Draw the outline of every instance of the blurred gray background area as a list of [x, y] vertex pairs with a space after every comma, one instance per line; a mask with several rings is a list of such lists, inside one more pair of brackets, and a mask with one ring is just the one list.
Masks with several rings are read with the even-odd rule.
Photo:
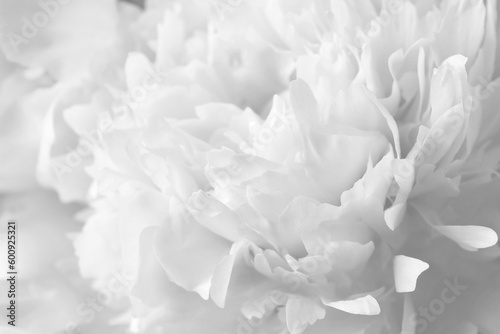
[[122, 1], [131, 3], [135, 4], [140, 7], [143, 8], [144, 8], [144, 6], [145, 0], [120, 0]]

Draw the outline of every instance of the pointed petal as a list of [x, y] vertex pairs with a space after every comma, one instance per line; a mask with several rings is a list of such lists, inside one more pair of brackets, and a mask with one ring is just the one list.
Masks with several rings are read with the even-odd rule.
[[348, 313], [360, 315], [378, 315], [380, 312], [380, 307], [376, 299], [370, 295], [366, 295], [366, 296], [351, 300], [338, 301], [334, 302], [326, 302], [322, 300], [325, 305], [329, 306]]
[[429, 265], [425, 262], [418, 259], [402, 255], [397, 255], [394, 259], [394, 275], [396, 291], [401, 293], [404, 292], [411, 292], [415, 290], [416, 286], [417, 280], [420, 274], [429, 268]]

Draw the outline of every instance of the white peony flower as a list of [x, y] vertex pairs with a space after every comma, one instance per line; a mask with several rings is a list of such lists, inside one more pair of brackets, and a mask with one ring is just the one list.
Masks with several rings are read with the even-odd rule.
[[[498, 288], [489, 277], [499, 275], [493, 261], [498, 258], [498, 223], [487, 218], [498, 211], [493, 203], [478, 210], [474, 220], [460, 218], [461, 202], [469, 203], [468, 194], [488, 192], [484, 187], [497, 174], [498, 160], [486, 157], [498, 147], [494, 134], [490, 104], [484, 94], [493, 78], [496, 6], [494, 2], [462, 1], [458, 5], [448, 0], [430, 7], [408, 1], [347, 3], [311, 2], [306, 4], [256, 1], [226, 11], [222, 20], [212, 16], [198, 22], [202, 30], [186, 30], [194, 16], [196, 3], [168, 5], [157, 35], [154, 63], [142, 54], [131, 54], [124, 69], [130, 95], [145, 77], [158, 73], [164, 82], [131, 107], [123, 123], [104, 138], [104, 146], [95, 152], [95, 160], [89, 172], [94, 180], [92, 191], [95, 197], [93, 212], [76, 244], [83, 273], [99, 282], [109, 270], [122, 270], [132, 275], [134, 283], [130, 290], [135, 328], [142, 333], [331, 333], [410, 333], [476, 330], [493, 333], [497, 321], [486, 311], [478, 311], [478, 305], [499, 303], [485, 292]], [[174, 40], [161, 37], [163, 24], [179, 27]], [[485, 23], [476, 28], [454, 31], [455, 26], [465, 27], [464, 19]], [[108, 254], [99, 258], [88, 240], [100, 240], [99, 253]], [[243, 47], [256, 43], [247, 56], [264, 62], [247, 61]], [[195, 55], [186, 48], [195, 44], [207, 51]], [[276, 69], [275, 64], [286, 64], [281, 71], [257, 72], [265, 68]], [[147, 6], [143, 15], [151, 15], [152, 7]], [[230, 72], [220, 69], [236, 65]]]
[[[63, 332], [94, 331], [145, 333], [346, 333], [369, 334], [396, 333], [495, 333], [500, 324], [495, 312], [500, 306], [498, 177], [500, 154], [498, 106], [498, 9], [495, 0], [420, 1], [402, 0], [323, 1], [247, 0], [149, 0], [139, 6], [111, 1], [68, 2], [48, 0], [42, 4], [23, 1], [0, 14], [6, 25], [0, 58], [1, 90], [18, 88], [0, 99], [0, 117], [6, 120], [0, 154], [32, 165], [4, 164], [0, 170], [1, 192], [26, 192], [41, 185], [55, 190], [61, 202], [80, 202], [86, 206], [74, 218], [85, 223], [73, 242], [82, 278], [90, 279], [97, 294], [93, 304], [86, 304], [77, 293], [62, 301], [66, 313], [47, 330]], [[74, 215], [76, 207], [69, 211], [52, 197], [53, 212]], [[53, 13], [50, 24], [42, 25], [37, 10]], [[18, 142], [24, 148], [14, 157], [7, 149]], [[36, 194], [26, 194], [38, 213]], [[32, 278], [38, 278], [43, 268], [35, 267]], [[66, 245], [59, 248], [63, 254], [73, 252]], [[47, 264], [56, 256], [48, 248]], [[77, 280], [72, 271], [60, 275]], [[49, 296], [53, 286], [41, 290]]]

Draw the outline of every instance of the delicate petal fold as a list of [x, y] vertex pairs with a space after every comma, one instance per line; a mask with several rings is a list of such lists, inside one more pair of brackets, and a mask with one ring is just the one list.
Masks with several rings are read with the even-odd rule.
[[396, 291], [400, 293], [407, 292], [411, 292], [415, 290], [417, 282], [417, 280], [421, 273], [428, 269], [429, 265], [425, 262], [418, 259], [402, 255], [397, 255], [394, 259], [394, 273], [395, 287]]

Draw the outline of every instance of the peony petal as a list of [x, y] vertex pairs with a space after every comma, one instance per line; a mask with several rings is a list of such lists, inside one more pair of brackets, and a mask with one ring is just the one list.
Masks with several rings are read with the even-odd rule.
[[494, 245], [498, 242], [498, 237], [495, 231], [488, 227], [471, 225], [463, 226], [453, 226], [450, 225], [446, 226], [435, 226], [434, 228], [442, 234], [458, 243], [459, 246], [470, 251], [475, 251], [478, 249], [490, 247]]
[[348, 313], [360, 315], [378, 315], [380, 312], [380, 307], [376, 299], [370, 295], [369, 295], [351, 300], [346, 300], [334, 302], [326, 302], [322, 299], [323, 303], [326, 305]]
[[291, 334], [299, 334], [303, 333], [307, 326], [315, 323], [316, 321], [324, 318], [326, 314], [325, 310], [319, 305], [314, 301], [308, 298], [301, 297], [297, 298], [292, 298], [288, 299], [286, 306], [286, 319], [287, 327]]
[[371, 159], [376, 163], [389, 151], [390, 147], [387, 139], [382, 135], [377, 133], [363, 132], [358, 134], [337, 134], [325, 136], [315, 135], [311, 135], [306, 142], [305, 156], [306, 162], [305, 166], [319, 187], [329, 194], [329, 200], [334, 204], [338, 204], [342, 193], [352, 187], [357, 180], [363, 176], [366, 171], [367, 162]]
[[[458, 54], [468, 57], [475, 57], [478, 50], [483, 40], [485, 29], [484, 20], [485, 22], [485, 6], [483, 0], [460, 0], [456, 1], [443, 1], [441, 10], [444, 16], [433, 42], [433, 50], [436, 54], [436, 61], [440, 63], [450, 56]], [[483, 23], [470, 28], [466, 22], [481, 22]]]
[[[223, 299], [219, 293], [227, 284], [227, 279], [223, 272], [230, 268], [233, 258], [225, 258], [230, 252], [230, 243], [201, 226], [196, 222], [187, 220], [186, 216], [180, 215], [173, 218], [172, 227], [162, 226], [156, 236], [154, 244], [155, 252], [156, 256], [172, 282], [189, 291], [195, 291], [205, 300], [209, 298], [212, 278], [217, 267], [220, 266], [219, 286], [214, 288], [214, 298], [219, 304], [223, 304]], [[177, 255], [182, 253], [182, 258]], [[203, 252], [198, 251], [203, 248]], [[179, 228], [178, 233], [176, 226]]]
[[467, 80], [467, 75], [465, 67], [467, 60], [467, 58], [461, 55], [455, 55], [445, 60], [441, 66], [437, 69], [433, 75], [430, 88], [431, 94], [431, 100], [430, 100], [432, 108], [431, 117], [431, 123], [434, 123], [448, 110], [461, 102], [463, 98], [467, 94], [469, 86]]
[[307, 125], [318, 128], [319, 122], [322, 118], [320, 117], [318, 104], [313, 92], [307, 83], [301, 79], [297, 79], [290, 84], [290, 93], [292, 108], [294, 112], [297, 116], [299, 120]]
[[230, 251], [230, 254], [224, 257], [222, 261], [218, 264], [216, 268], [211, 282], [210, 291], [210, 295], [215, 304], [221, 308], [224, 308], [225, 304], [226, 296], [230, 281], [232, 271], [237, 257], [237, 253], [241, 250], [246, 248], [247, 242], [234, 243]]
[[394, 259], [394, 275], [395, 285], [396, 291], [401, 293], [406, 292], [411, 292], [415, 290], [416, 286], [417, 280], [420, 274], [429, 268], [429, 265], [425, 262], [418, 259], [402, 255], [397, 255]]

